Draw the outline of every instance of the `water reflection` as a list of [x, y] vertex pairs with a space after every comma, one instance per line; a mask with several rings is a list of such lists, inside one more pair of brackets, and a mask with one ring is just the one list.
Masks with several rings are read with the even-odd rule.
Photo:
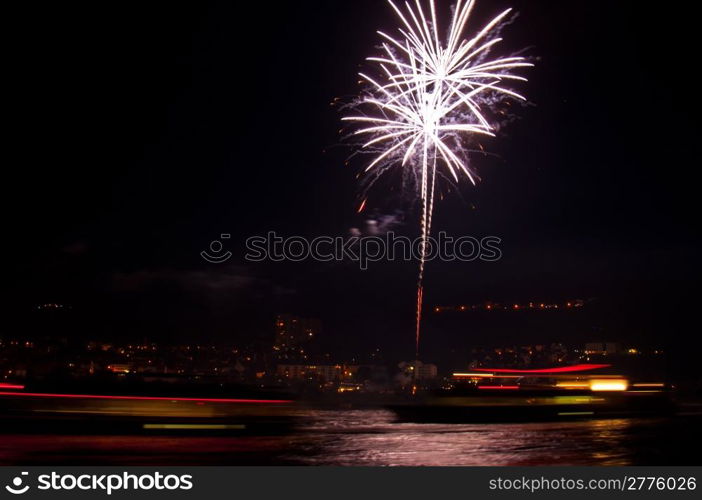
[[445, 466], [472, 465], [667, 465], [700, 463], [695, 449], [701, 434], [700, 420], [660, 419], [620, 419], [508, 424], [431, 424], [397, 423], [392, 412], [383, 410], [336, 411], [309, 411], [303, 414], [300, 424], [293, 432], [283, 435], [165, 436], [0, 435], [0, 464], [187, 465], [353, 465], [386, 466], [436, 465]]
[[628, 465], [632, 463], [631, 455], [624, 442], [633, 421], [626, 419], [581, 421], [556, 423], [504, 424], [428, 424], [394, 423], [394, 415], [387, 411], [348, 411], [341, 416], [336, 412], [314, 415], [311, 422], [294, 440], [294, 452], [286, 457], [292, 461], [309, 464], [392, 466], [421, 465], [536, 465], [550, 464], [571, 465], [599, 464], [604, 465]]

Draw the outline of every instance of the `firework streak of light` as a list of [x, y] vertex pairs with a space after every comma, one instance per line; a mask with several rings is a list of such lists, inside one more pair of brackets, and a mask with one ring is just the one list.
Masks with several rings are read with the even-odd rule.
[[455, 183], [465, 177], [474, 185], [478, 177], [469, 164], [467, 156], [471, 146], [479, 137], [494, 136], [500, 126], [494, 117], [499, 106], [509, 100], [525, 101], [524, 97], [509, 88], [511, 83], [527, 80], [512, 72], [532, 65], [520, 56], [492, 58], [492, 51], [501, 40], [500, 31], [507, 22], [511, 9], [506, 10], [493, 19], [471, 38], [463, 37], [475, 0], [459, 0], [454, 7], [445, 37], [440, 35], [435, 0], [430, 0], [428, 11], [419, 0], [404, 3], [404, 10], [388, 0], [400, 22], [399, 35], [394, 37], [379, 31], [382, 42], [382, 54], [367, 59], [378, 70], [375, 77], [360, 73], [365, 87], [360, 97], [352, 103], [353, 113], [342, 118], [355, 126], [352, 136], [365, 138], [357, 150], [375, 155], [364, 171], [372, 177], [371, 184], [382, 174], [393, 167], [402, 167], [404, 179], [410, 178], [421, 203], [421, 236], [416, 318], [416, 353], [418, 357], [427, 241], [431, 230], [437, 174]]

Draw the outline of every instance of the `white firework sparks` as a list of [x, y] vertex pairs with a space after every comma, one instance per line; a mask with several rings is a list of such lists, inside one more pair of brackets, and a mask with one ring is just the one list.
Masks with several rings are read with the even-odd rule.
[[364, 93], [354, 105], [357, 114], [342, 118], [358, 125], [354, 135], [368, 138], [360, 150], [377, 154], [365, 169], [379, 175], [390, 168], [399, 166], [414, 176], [422, 205], [420, 259], [417, 300], [416, 345], [418, 352], [421, 317], [426, 244], [431, 229], [437, 169], [447, 173], [457, 183], [462, 177], [475, 184], [477, 177], [467, 161], [469, 144], [479, 136], [495, 136], [496, 126], [489, 118], [496, 105], [506, 99], [524, 100], [523, 96], [508, 88], [510, 82], [527, 80], [512, 73], [515, 69], [533, 66], [520, 56], [491, 58], [491, 52], [500, 41], [499, 31], [512, 9], [504, 10], [471, 38], [463, 37], [475, 0], [457, 0], [445, 38], [440, 35], [435, 2], [431, 0], [427, 11], [419, 0], [404, 3], [404, 10], [387, 0], [401, 22], [398, 38], [381, 32], [383, 53], [379, 56], [367, 58], [380, 70], [375, 78], [365, 74], [359, 74], [368, 84]]

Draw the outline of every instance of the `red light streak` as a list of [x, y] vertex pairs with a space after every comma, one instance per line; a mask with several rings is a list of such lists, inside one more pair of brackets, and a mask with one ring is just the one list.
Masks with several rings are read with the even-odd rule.
[[476, 387], [479, 389], [488, 390], [518, 390], [519, 386], [514, 385], [506, 386], [494, 386], [487, 385], [483, 386], [480, 386]]
[[166, 397], [130, 396], [106, 395], [57, 394], [49, 393], [26, 393], [0, 392], [0, 396], [14, 396], [48, 398], [81, 399], [121, 400], [161, 401], [198, 402], [225, 403], [254, 404], [279, 404], [292, 403], [292, 400], [271, 400], [249, 399], [202, 398]]
[[0, 383], [0, 389], [16, 389], [21, 390], [25, 388], [25, 386], [23, 385], [10, 384], [4, 383]]
[[610, 367], [612, 365], [606, 364], [580, 364], [578, 365], [541, 369], [524, 370], [512, 369], [478, 368], [473, 369], [476, 371], [485, 372], [506, 373], [529, 374], [543, 374], [560, 373], [579, 372]]

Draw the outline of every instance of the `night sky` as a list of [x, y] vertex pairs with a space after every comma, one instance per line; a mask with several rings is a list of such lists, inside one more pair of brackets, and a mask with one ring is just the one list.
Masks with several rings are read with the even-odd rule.
[[[387, 182], [371, 192], [367, 209], [359, 216], [356, 174], [362, 163], [343, 164], [351, 151], [340, 141], [340, 109], [329, 104], [337, 97], [348, 101], [358, 89], [356, 73], [378, 41], [375, 30], [393, 31], [396, 22], [386, 4], [378, 0], [339, 0], [298, 2], [236, 2], [147, 5], [119, 2], [33, 5], [7, 16], [12, 27], [4, 76], [13, 89], [5, 94], [10, 132], [2, 182], [4, 245], [2, 329], [7, 336], [30, 335], [32, 308], [47, 301], [71, 305], [76, 335], [105, 338], [199, 339], [235, 343], [270, 334], [276, 311], [323, 318], [327, 348], [348, 355], [378, 347], [398, 358], [412, 353], [416, 266], [411, 263], [376, 263], [365, 272], [348, 263], [246, 263], [244, 239], [274, 231], [284, 236], [346, 235], [351, 228], [365, 229], [369, 220], [393, 221], [396, 232], [417, 235], [417, 208], [390, 193]], [[481, 0], [474, 21], [485, 21], [511, 4], [520, 15], [504, 33], [503, 51], [522, 51], [536, 63], [523, 90], [530, 99], [501, 137], [487, 145], [494, 156], [473, 158], [483, 181], [475, 188], [467, 184], [437, 205], [434, 228], [453, 235], [500, 236], [504, 258], [498, 263], [431, 263], [427, 268], [426, 305], [502, 301], [593, 299], [597, 312], [558, 332], [560, 341], [632, 339], [662, 344], [683, 354], [700, 345], [697, 312], [699, 274], [698, 189], [699, 100], [695, 73], [697, 21], [675, 2], [644, 8], [640, 2]], [[432, 352], [482, 342], [491, 329], [485, 322], [448, 327], [429, 314], [425, 332]], [[492, 343], [550, 341], [539, 328], [516, 323], [490, 333]], [[231, 233], [232, 260], [222, 265], [207, 264], [198, 254], [222, 233]]]

